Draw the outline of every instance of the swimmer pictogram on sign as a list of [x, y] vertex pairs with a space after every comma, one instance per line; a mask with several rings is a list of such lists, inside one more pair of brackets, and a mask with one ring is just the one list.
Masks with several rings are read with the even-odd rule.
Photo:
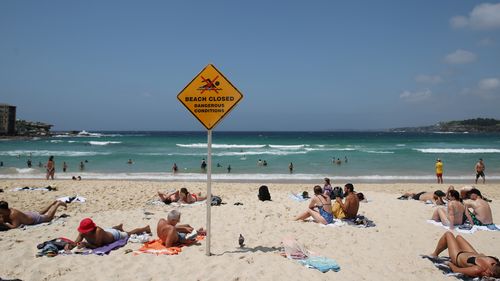
[[210, 131], [216, 124], [226, 116], [243, 97], [240, 91], [218, 70], [210, 63], [178, 94], [177, 99]]

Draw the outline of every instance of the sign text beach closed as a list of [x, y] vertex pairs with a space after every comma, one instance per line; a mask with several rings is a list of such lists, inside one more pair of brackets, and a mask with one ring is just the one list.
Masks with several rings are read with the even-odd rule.
[[243, 97], [239, 90], [219, 71], [210, 63], [179, 93], [177, 97], [180, 102], [203, 124], [208, 131], [216, 126], [220, 120], [226, 116]]

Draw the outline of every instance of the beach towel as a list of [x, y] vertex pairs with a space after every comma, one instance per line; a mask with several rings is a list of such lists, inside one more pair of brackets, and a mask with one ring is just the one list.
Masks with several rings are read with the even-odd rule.
[[86, 198], [82, 197], [78, 196], [74, 196], [70, 197], [69, 196], [63, 197], [58, 198], [57, 201], [60, 201], [66, 203], [71, 203], [75, 202], [82, 203], [86, 202]]
[[25, 187], [14, 188], [12, 191], [50, 191], [57, 190], [57, 188], [55, 187], [49, 186], [40, 188], [30, 187], [25, 186]]
[[128, 238], [124, 238], [116, 241], [110, 244], [97, 248], [93, 249], [91, 252], [91, 254], [100, 255], [105, 255], [109, 254], [112, 250], [115, 250], [124, 246], [127, 244]]
[[296, 260], [301, 264], [309, 268], [313, 268], [318, 270], [324, 273], [331, 270], [334, 271], [339, 271], [340, 267], [335, 260], [325, 257], [317, 255], [311, 252], [296, 240], [290, 237], [287, 237], [282, 240], [282, 251], [281, 255], [289, 259]]
[[113, 250], [115, 250], [122, 247], [126, 245], [128, 241], [128, 238], [124, 238], [116, 241], [107, 245], [102, 246], [94, 249], [89, 249], [85, 248], [83, 249], [79, 249], [75, 248], [70, 252], [66, 251], [62, 251], [58, 252], [61, 254], [68, 255], [74, 254], [87, 255], [93, 254], [98, 255], [107, 255]]
[[[500, 231], [500, 225], [491, 224], [489, 225], [483, 226], [479, 226], [475, 225], [473, 226], [469, 224], [462, 224], [464, 225], [459, 225], [455, 226], [454, 230], [458, 232], [468, 234], [472, 234], [477, 231], [479, 230], [486, 231]], [[427, 222], [434, 225], [439, 226], [448, 230], [449, 230], [449, 226], [443, 225], [442, 222], [437, 222], [433, 220], [427, 220]]]
[[129, 240], [129, 242], [134, 243], [146, 243], [150, 241], [151, 237], [151, 235], [147, 233], [142, 233], [144, 234], [134, 234], [130, 235]]
[[325, 227], [339, 227], [347, 225], [352, 226], [359, 228], [362, 228], [375, 227], [376, 225], [373, 221], [364, 216], [360, 215], [359, 215], [354, 219], [333, 219], [332, 223], [326, 225], [320, 224], [320, 226]]
[[299, 260], [299, 262], [307, 267], [316, 269], [324, 273], [330, 270], [337, 272], [340, 270], [340, 267], [335, 260], [326, 257], [318, 256], [312, 256], [305, 259]]
[[449, 276], [455, 277], [458, 279], [468, 281], [500, 281], [500, 279], [496, 278], [488, 277], [477, 277], [475, 278], [469, 277], [461, 273], [457, 273], [453, 272], [449, 266], [446, 264], [452, 260], [448, 257], [433, 257], [426, 255], [421, 255], [421, 257], [430, 260], [434, 265], [436, 267], [441, 270], [444, 275]]
[[178, 202], [173, 202], [170, 204], [166, 204], [162, 201], [158, 199], [151, 199], [146, 202], [147, 205], [166, 206], [181, 207], [185, 207], [201, 205], [206, 203], [206, 200], [199, 201], [189, 204], [182, 203]]
[[299, 202], [303, 202], [308, 200], [310, 198], [304, 198], [301, 193], [296, 194], [290, 193], [289, 196], [289, 198], [295, 201]]
[[171, 247], [167, 247], [163, 245], [162, 241], [159, 239], [154, 240], [143, 244], [143, 246], [138, 250], [134, 252], [134, 255], [137, 255], [141, 253], [145, 253], [159, 255], [176, 255], [182, 252], [182, 247], [190, 245], [199, 241], [203, 240], [205, 237], [204, 235], [197, 235], [196, 239], [193, 241], [186, 241], [186, 243], [183, 243], [178, 246]]

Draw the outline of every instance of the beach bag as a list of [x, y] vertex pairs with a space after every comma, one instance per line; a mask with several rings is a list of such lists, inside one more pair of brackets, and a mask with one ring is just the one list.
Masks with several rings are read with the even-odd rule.
[[211, 206], [218, 206], [222, 204], [222, 200], [221, 197], [217, 196], [212, 196], [211, 199]]
[[271, 196], [270, 194], [267, 186], [264, 185], [259, 188], [258, 197], [258, 199], [262, 201], [271, 201]]
[[334, 200], [338, 197], [343, 198], [343, 192], [342, 188], [337, 186], [336, 188], [335, 186], [330, 194], [330, 198], [333, 200]]

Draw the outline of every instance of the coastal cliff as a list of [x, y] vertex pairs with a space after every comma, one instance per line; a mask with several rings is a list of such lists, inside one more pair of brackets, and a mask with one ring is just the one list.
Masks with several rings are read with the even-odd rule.
[[470, 119], [458, 121], [440, 122], [434, 125], [418, 127], [410, 127], [394, 128], [389, 130], [392, 132], [419, 132], [423, 133], [432, 132], [448, 132], [463, 133], [467, 132], [472, 133], [491, 133], [500, 132], [500, 120], [489, 118], [477, 118], [475, 119]]

